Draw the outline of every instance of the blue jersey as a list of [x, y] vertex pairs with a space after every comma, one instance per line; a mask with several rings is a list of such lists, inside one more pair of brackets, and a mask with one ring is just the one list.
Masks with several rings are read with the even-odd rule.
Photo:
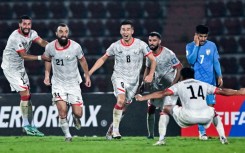
[[219, 60], [219, 56], [216, 45], [212, 42], [207, 40], [204, 45], [200, 46], [196, 46], [194, 42], [192, 42], [186, 45], [186, 56], [189, 63], [193, 68], [195, 72], [195, 79], [198, 80], [208, 83], [212, 85], [216, 86], [216, 76], [221, 76], [221, 72]]

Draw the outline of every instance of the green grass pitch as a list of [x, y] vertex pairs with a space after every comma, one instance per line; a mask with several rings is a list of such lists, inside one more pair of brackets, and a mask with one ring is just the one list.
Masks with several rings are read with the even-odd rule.
[[0, 153], [81, 153], [79, 152], [88, 153], [147, 153], [245, 153], [245, 137], [241, 138], [236, 137], [232, 137], [228, 138], [230, 144], [226, 145], [222, 145], [218, 139], [219, 138], [212, 138], [206, 141], [202, 141], [197, 138], [173, 137], [166, 137], [166, 145], [162, 146], [153, 146], [153, 144], [159, 139], [149, 140], [144, 137], [124, 137], [120, 140], [105, 140], [105, 137], [74, 137], [72, 142], [64, 142], [64, 137], [58, 136], [33, 137], [29, 136], [0, 136]]

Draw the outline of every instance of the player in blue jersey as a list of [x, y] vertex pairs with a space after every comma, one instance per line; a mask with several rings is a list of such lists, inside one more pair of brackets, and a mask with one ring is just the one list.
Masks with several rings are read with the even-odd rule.
[[[203, 25], [200, 25], [196, 26], [196, 32], [194, 37], [194, 41], [186, 45], [186, 56], [189, 63], [191, 65], [195, 72], [195, 79], [198, 80], [205, 82], [218, 87], [222, 86], [223, 84], [221, 69], [219, 60], [219, 56], [216, 45], [212, 42], [208, 40], [207, 39], [209, 30], [207, 26]], [[202, 140], [207, 140], [208, 138], [204, 127], [200, 125], [198, 125], [199, 133], [199, 138]], [[208, 105], [210, 106], [214, 106], [215, 102], [215, 96], [213, 95], [208, 95], [206, 100]], [[223, 129], [223, 125], [219, 116], [216, 116], [214, 120], [217, 122], [220, 128]], [[216, 84], [216, 80], [218, 81]]]

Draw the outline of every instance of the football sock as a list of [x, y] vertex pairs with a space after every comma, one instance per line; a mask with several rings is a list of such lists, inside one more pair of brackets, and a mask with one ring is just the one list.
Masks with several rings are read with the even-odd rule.
[[221, 120], [220, 116], [216, 115], [213, 119], [213, 123], [215, 126], [218, 133], [221, 138], [221, 136], [225, 137], [225, 134], [223, 124]]
[[165, 114], [161, 115], [160, 114], [159, 123], [159, 139], [160, 141], [164, 139], [166, 135], [167, 126], [169, 122], [169, 116]]
[[31, 125], [34, 126], [33, 117], [32, 103], [30, 99], [28, 102], [28, 120]]
[[200, 135], [205, 135], [206, 133], [206, 131], [203, 125], [199, 125], [198, 123], [198, 128]]
[[69, 131], [69, 126], [66, 118], [63, 119], [59, 118], [60, 126], [62, 130], [65, 135], [66, 139], [68, 137], [72, 137]]
[[118, 132], [119, 130], [119, 125], [121, 120], [123, 109], [122, 111], [122, 107], [121, 107], [116, 104], [113, 110], [113, 132]]
[[23, 123], [21, 124], [24, 126], [30, 125], [30, 123], [28, 119], [28, 116], [29, 112], [28, 114], [29, 109], [28, 105], [28, 101], [21, 100], [20, 103], [20, 108], [22, 116]]
[[153, 136], [154, 138], [154, 130], [155, 118], [155, 114], [151, 114], [147, 113], [147, 124], [148, 136]]

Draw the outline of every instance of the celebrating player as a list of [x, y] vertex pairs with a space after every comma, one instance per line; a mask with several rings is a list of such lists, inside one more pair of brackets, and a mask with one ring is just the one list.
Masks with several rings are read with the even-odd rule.
[[45, 47], [48, 42], [39, 37], [36, 31], [31, 29], [32, 27], [32, 19], [28, 16], [24, 15], [19, 18], [19, 29], [12, 32], [8, 39], [7, 44], [3, 52], [3, 57], [1, 67], [5, 76], [10, 84], [11, 91], [17, 91], [20, 95], [20, 108], [22, 115], [23, 122], [22, 123], [23, 128], [27, 135], [40, 136], [44, 136], [44, 134], [38, 130], [35, 126], [33, 122], [33, 116], [31, 99], [30, 86], [29, 79], [24, 66], [24, 60], [49, 60], [40, 55], [38, 56], [28, 54], [29, 50], [33, 41], [43, 47]]
[[[151, 32], [149, 35], [148, 40], [148, 44], [154, 55], [157, 63], [156, 69], [153, 81], [150, 88], [150, 92], [153, 92], [163, 90], [174, 84], [179, 80], [180, 76], [180, 70], [182, 69], [182, 65], [176, 56], [172, 51], [165, 47], [161, 46], [161, 35], [157, 32]], [[163, 98], [157, 99], [152, 99], [148, 100], [147, 124], [148, 134], [148, 138], [154, 138], [155, 113], [156, 107], [160, 109], [161, 111], [159, 121], [159, 141], [154, 145], [161, 145], [161, 143], [164, 143], [164, 138], [166, 134], [166, 129], [169, 122], [169, 118], [168, 114], [163, 111], [163, 105], [165, 104], [172, 103], [176, 103], [178, 98], [179, 97], [173, 96], [168, 96]], [[151, 63], [148, 58], [146, 61], [146, 68], [144, 74], [144, 78], [149, 72]], [[143, 81], [142, 84], [139, 91], [143, 92], [144, 85]]]
[[181, 71], [181, 82], [177, 83], [169, 88], [163, 91], [158, 91], [144, 96], [138, 95], [135, 96], [136, 100], [141, 101], [157, 98], [162, 98], [166, 96], [179, 96], [181, 101], [182, 107], [180, 107], [174, 104], [169, 104], [164, 106], [164, 110], [173, 116], [178, 125], [183, 128], [193, 125], [198, 124], [202, 125], [206, 128], [208, 128], [212, 121], [215, 126], [219, 134], [220, 140], [222, 144], [228, 144], [227, 138], [226, 138], [224, 133], [224, 129], [220, 128], [215, 119], [217, 115], [213, 107], [207, 106], [206, 99], [208, 94], [216, 94], [228, 96], [235, 95], [245, 95], [245, 87], [239, 90], [227, 89], [224, 88], [222, 89], [201, 81], [193, 79], [194, 77], [194, 70], [190, 68], [183, 68]]
[[114, 93], [117, 98], [117, 102], [114, 107], [113, 112], [113, 124], [112, 137], [118, 139], [122, 138], [119, 132], [119, 125], [121, 120], [122, 114], [124, 108], [126, 103], [130, 103], [135, 94], [138, 87], [141, 67], [142, 67], [144, 56], [147, 56], [151, 62], [151, 66], [149, 74], [145, 77], [144, 81], [149, 83], [152, 82], [153, 77], [156, 65], [155, 59], [152, 53], [147, 44], [139, 39], [132, 37], [134, 31], [133, 22], [129, 20], [126, 20], [121, 23], [120, 32], [122, 39], [115, 42], [111, 44], [111, 45], [106, 51], [105, 55], [98, 59], [94, 65], [89, 72], [91, 76], [96, 70], [102, 66], [109, 56], [115, 56], [115, 61], [114, 70], [111, 78], [114, 90]]
[[[62, 23], [58, 27], [56, 33], [57, 39], [53, 41], [46, 46], [44, 55], [49, 58], [51, 58], [51, 63], [47, 62], [45, 64], [45, 78], [44, 83], [49, 86], [52, 82], [52, 88], [53, 102], [55, 102], [58, 109], [59, 115], [59, 120], [60, 126], [65, 136], [65, 141], [72, 141], [72, 137], [69, 131], [69, 127], [67, 119], [67, 104], [71, 104], [73, 115], [73, 119], [75, 123], [75, 127], [79, 130], [81, 127], [81, 123], [80, 119], [84, 113], [82, 111], [83, 101], [81, 93], [80, 84], [82, 81], [79, 71], [78, 66], [78, 61], [83, 69], [85, 78], [85, 85], [90, 88], [91, 84], [90, 77], [88, 73], [88, 66], [82, 49], [80, 45], [76, 42], [72, 40], [68, 39], [69, 29], [67, 25]], [[52, 70], [53, 74], [51, 82], [49, 77], [50, 75], [51, 65], [52, 63]]]

